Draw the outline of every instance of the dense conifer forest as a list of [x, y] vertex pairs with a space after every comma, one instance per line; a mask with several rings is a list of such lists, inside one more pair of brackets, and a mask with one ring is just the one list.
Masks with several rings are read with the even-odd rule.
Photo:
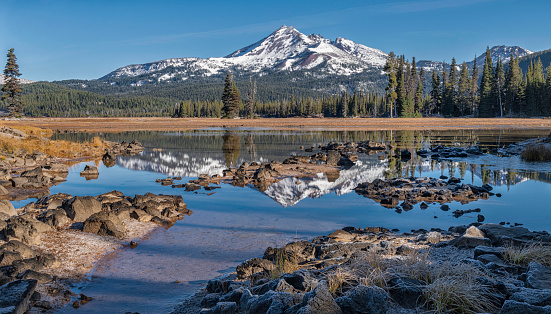
[[[385, 75], [352, 76], [348, 78], [308, 80], [306, 73], [279, 72], [270, 76], [254, 78], [254, 93], [251, 93], [251, 77], [231, 75], [232, 83], [241, 100], [233, 103], [235, 113], [242, 117], [417, 117], [425, 116], [466, 117], [516, 117], [551, 116], [551, 50], [537, 52], [522, 58], [511, 56], [511, 61], [505, 64], [500, 60], [493, 60], [487, 48], [485, 63], [468, 67], [466, 63], [458, 64], [454, 58], [448, 66], [429, 72], [417, 66], [415, 58], [410, 61], [391, 52], [384, 70]], [[192, 82], [181, 83], [147, 84], [139, 86], [106, 80], [70, 80], [58, 82], [39, 82], [23, 85], [24, 114], [28, 116], [47, 116], [51, 117], [122, 116], [136, 117], [151, 116], [196, 117], [224, 117], [224, 77], [198, 78]], [[354, 88], [363, 80], [372, 82], [362, 89]], [[0, 106], [5, 109], [7, 104], [1, 101]], [[296, 75], [304, 76], [297, 80]]]

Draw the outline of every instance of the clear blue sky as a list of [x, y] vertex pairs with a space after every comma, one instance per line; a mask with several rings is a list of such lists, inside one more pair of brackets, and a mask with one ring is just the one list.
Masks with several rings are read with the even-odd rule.
[[333, 39], [339, 36], [387, 52], [393, 51], [411, 58], [446, 61], [454, 57], [460, 62], [483, 52], [486, 46], [501, 45], [518, 45], [536, 52], [551, 48], [551, 0], [429, 0], [423, 1], [367, 0], [267, 1], [263, 0], [245, 1], [206, 1], [76, 0], [1, 0], [0, 5], [0, 52], [3, 57], [9, 48], [15, 48], [23, 78], [34, 80], [91, 79], [97, 78], [125, 65], [150, 62], [175, 57], [221, 57], [263, 38], [284, 24], [295, 27], [304, 34], [315, 33]]

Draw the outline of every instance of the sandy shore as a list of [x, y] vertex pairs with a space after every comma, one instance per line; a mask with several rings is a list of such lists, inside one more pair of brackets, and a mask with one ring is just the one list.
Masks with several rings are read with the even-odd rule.
[[108, 132], [141, 131], [145, 130], [156, 131], [174, 131], [223, 127], [232, 128], [259, 128], [293, 130], [305, 129], [336, 130], [395, 130], [446, 129], [477, 129], [481, 128], [490, 129], [513, 128], [517, 129], [528, 128], [551, 128], [551, 119], [543, 118], [520, 119], [514, 118], [398, 118], [391, 119], [380, 118], [292, 118], [234, 119], [230, 120], [214, 118], [184, 118], [180, 119], [166, 118], [26, 118], [22, 120], [6, 120], [1, 123], [9, 127], [30, 126], [66, 131], [64, 130], [83, 132]]

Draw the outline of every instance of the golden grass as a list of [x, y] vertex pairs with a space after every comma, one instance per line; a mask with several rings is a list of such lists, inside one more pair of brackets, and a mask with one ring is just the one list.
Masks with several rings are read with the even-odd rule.
[[297, 258], [296, 253], [292, 253], [288, 254], [288, 252], [283, 249], [278, 249], [276, 254], [275, 261], [275, 268], [270, 272], [270, 276], [272, 279], [276, 279], [280, 277], [286, 273], [293, 273], [300, 269]]
[[526, 266], [531, 262], [535, 262], [545, 266], [551, 266], [551, 246], [540, 243], [534, 243], [527, 246], [520, 247], [510, 246], [505, 246], [505, 251], [503, 255], [504, 260], [512, 264]]
[[494, 312], [496, 308], [490, 293], [476, 279], [480, 277], [490, 277], [472, 265], [456, 262], [452, 259], [444, 261], [436, 261], [431, 259], [428, 253], [420, 253], [414, 252], [409, 255], [397, 257], [393, 256], [382, 256], [378, 254], [367, 254], [354, 260], [350, 265], [340, 267], [339, 271], [332, 272], [327, 277], [331, 293], [342, 293], [342, 287], [358, 285], [378, 286], [387, 290], [391, 288], [388, 283], [393, 278], [403, 277], [417, 280], [424, 285], [422, 296], [426, 307], [438, 313], [448, 312], [465, 313]]
[[277, 118], [242, 119], [194, 118], [173, 119], [169, 118], [31, 118], [23, 120], [4, 121], [4, 124], [13, 127], [18, 127], [22, 125], [29, 125], [57, 130], [74, 130], [84, 132], [118, 132], [142, 130], [169, 131], [199, 129], [225, 126], [229, 128], [242, 127], [256, 127], [276, 129], [293, 129], [316, 128], [344, 130], [348, 129], [359, 130], [413, 130], [434, 128], [439, 130], [476, 129], [482, 128], [495, 129], [551, 128], [551, 119], [523, 119], [505, 118], [501, 119], [493, 118], [488, 119], [478, 118], [396, 118], [392, 119], [384, 118]]
[[0, 152], [2, 159], [6, 157], [6, 155], [15, 153], [20, 154], [31, 154], [39, 151], [51, 156], [61, 158], [90, 157], [97, 156], [101, 156], [104, 152], [108, 145], [105, 141], [98, 137], [93, 138], [90, 142], [79, 143], [62, 140], [50, 140], [45, 137], [53, 135], [53, 131], [49, 130], [26, 126], [16, 128], [31, 136], [25, 139], [21, 139], [6, 137], [0, 137]]
[[550, 161], [551, 159], [551, 147], [547, 145], [541, 144], [537, 144], [539, 145], [530, 145], [525, 148], [522, 152], [521, 154], [521, 158], [526, 161], [536, 162], [539, 161]]

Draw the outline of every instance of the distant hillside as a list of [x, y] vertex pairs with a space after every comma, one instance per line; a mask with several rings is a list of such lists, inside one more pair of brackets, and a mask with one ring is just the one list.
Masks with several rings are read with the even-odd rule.
[[533, 54], [528, 55], [521, 58], [520, 59], [519, 65], [523, 71], [523, 73], [526, 73], [529, 65], [530, 65], [530, 62], [534, 61], [534, 62], [540, 59], [542, 63], [545, 72], [551, 63], [551, 49], [550, 49], [542, 51], [533, 53]]

